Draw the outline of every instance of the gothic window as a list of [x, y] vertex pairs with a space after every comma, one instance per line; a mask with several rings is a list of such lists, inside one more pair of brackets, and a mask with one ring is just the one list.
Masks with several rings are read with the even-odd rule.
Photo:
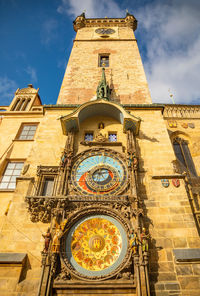
[[190, 174], [193, 176], [197, 176], [196, 170], [191, 156], [187, 141], [184, 140], [180, 138], [176, 138], [173, 143], [174, 151], [177, 158], [182, 165], [186, 170]]
[[52, 196], [53, 193], [54, 179], [53, 177], [45, 177], [44, 180], [43, 188], [42, 189], [42, 194], [40, 195], [45, 196]]
[[0, 183], [0, 189], [10, 189], [14, 190], [16, 187], [16, 178], [20, 176], [22, 168], [24, 163], [22, 162], [9, 162], [5, 170]]
[[20, 133], [17, 138], [20, 140], [33, 140], [37, 127], [37, 124], [23, 124], [21, 130], [20, 128]]
[[93, 132], [86, 132], [85, 135], [84, 139], [86, 140], [84, 141], [93, 141]]
[[108, 136], [109, 142], [117, 142], [117, 133], [113, 132], [111, 134], [110, 132]]
[[109, 67], [109, 55], [100, 55], [99, 58], [99, 67]]

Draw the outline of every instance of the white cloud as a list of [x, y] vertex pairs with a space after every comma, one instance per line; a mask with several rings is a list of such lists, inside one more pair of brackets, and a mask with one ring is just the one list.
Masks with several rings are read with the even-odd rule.
[[29, 66], [25, 69], [25, 72], [29, 75], [30, 75], [31, 82], [30, 80], [31, 83], [37, 82], [37, 76], [36, 71], [33, 67]]
[[174, 96], [176, 103], [189, 103], [198, 99], [200, 100], [200, 85], [199, 81], [200, 73], [200, 25], [199, 20], [200, 2], [195, 1], [177, 0], [168, 5], [164, 5], [156, 1], [137, 10], [135, 15], [139, 22], [140, 38], [143, 38], [142, 44], [146, 49], [146, 58], [144, 64], [152, 96], [153, 102], [160, 102], [171, 103], [168, 90], [170, 89]]
[[41, 39], [43, 44], [48, 45], [51, 41], [56, 39], [58, 35], [57, 32], [58, 24], [56, 20], [51, 18], [49, 19], [48, 19], [42, 24], [41, 35]]
[[124, 16], [125, 12], [121, 10], [119, 6], [115, 1], [111, 0], [100, 0], [102, 1], [96, 0], [62, 0], [62, 4], [59, 6], [57, 10], [59, 13], [69, 15], [75, 18], [86, 10], [86, 15], [88, 18], [93, 17], [91, 18], [100, 17], [106, 17], [104, 16], [111, 17], [119, 17]]
[[0, 77], [0, 105], [9, 105], [12, 100], [14, 96], [14, 94], [17, 89], [17, 83], [13, 80], [9, 79], [8, 77], [4, 76], [5, 77]]

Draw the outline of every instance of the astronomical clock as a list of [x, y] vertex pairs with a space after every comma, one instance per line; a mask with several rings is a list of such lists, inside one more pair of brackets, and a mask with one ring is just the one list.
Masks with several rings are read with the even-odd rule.
[[[75, 276], [81, 279], [94, 280], [101, 280], [112, 277], [118, 273], [127, 263], [127, 258], [130, 258], [130, 252], [128, 240], [128, 236], [129, 226], [126, 219], [115, 208], [115, 197], [120, 196], [126, 189], [128, 185], [128, 170], [126, 161], [120, 153], [109, 149], [98, 148], [88, 150], [80, 154], [76, 157], [71, 170], [71, 183], [73, 190], [73, 194], [81, 197], [83, 201], [92, 201], [85, 203], [85, 208], [80, 209], [72, 219], [75, 223], [70, 223], [61, 241], [62, 249], [62, 259], [67, 269]], [[110, 207], [110, 200], [112, 205]]]
[[127, 168], [125, 163], [119, 155], [110, 151], [100, 150], [98, 151], [92, 151], [85, 153], [77, 159], [75, 164], [72, 169], [72, 182], [76, 190], [81, 194], [86, 195], [92, 195], [96, 194], [104, 196], [108, 196], [112, 194], [120, 194], [127, 185], [127, 179], [128, 173]]

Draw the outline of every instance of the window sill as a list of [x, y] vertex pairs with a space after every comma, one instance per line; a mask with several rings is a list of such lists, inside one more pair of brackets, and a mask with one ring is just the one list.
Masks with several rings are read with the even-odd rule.
[[14, 189], [0, 189], [0, 192], [13, 192], [17, 189], [16, 188]]
[[82, 141], [79, 143], [85, 146], [99, 146], [97, 145], [106, 146], [122, 146], [122, 142], [108, 142], [110, 141], [105, 142], [91, 141]]
[[23, 141], [27, 142], [31, 142], [35, 140], [34, 139], [30, 140], [30, 139], [25, 140], [27, 139], [21, 139], [23, 140], [19, 139], [14, 139], [13, 141], [25, 142]]

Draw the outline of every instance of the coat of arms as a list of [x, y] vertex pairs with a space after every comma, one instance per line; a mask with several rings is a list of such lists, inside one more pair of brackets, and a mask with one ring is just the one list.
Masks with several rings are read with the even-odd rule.
[[169, 180], [167, 179], [161, 179], [162, 186], [166, 188], [169, 187]]
[[184, 128], [188, 128], [188, 123], [182, 123], [182, 127]]
[[172, 179], [172, 183], [175, 187], [179, 187], [180, 185], [180, 180], [178, 179]]
[[177, 122], [175, 121], [169, 121], [168, 124], [169, 127], [172, 128], [176, 128], [177, 126]]
[[188, 123], [188, 126], [193, 129], [195, 128], [195, 124], [193, 123]]

